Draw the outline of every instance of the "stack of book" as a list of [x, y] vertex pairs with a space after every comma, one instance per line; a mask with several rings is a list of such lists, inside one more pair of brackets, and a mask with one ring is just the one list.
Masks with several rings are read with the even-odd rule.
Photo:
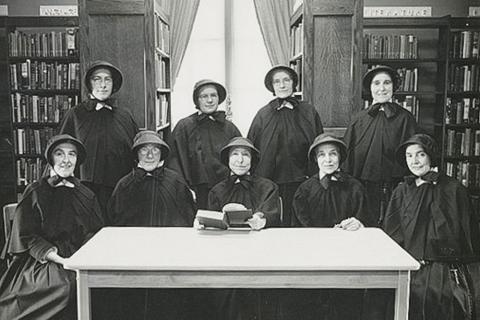
[[460, 58], [464, 59], [469, 58], [479, 58], [479, 47], [480, 31], [463, 30], [465, 31], [460, 31], [452, 32], [450, 43], [450, 51], [449, 53], [451, 58]]

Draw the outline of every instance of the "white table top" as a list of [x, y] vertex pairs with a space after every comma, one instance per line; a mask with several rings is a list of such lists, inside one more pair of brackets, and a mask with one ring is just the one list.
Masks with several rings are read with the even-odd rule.
[[417, 270], [420, 264], [381, 230], [376, 228], [365, 228], [354, 232], [330, 228], [273, 228], [260, 231], [246, 231], [196, 230], [192, 228], [160, 228], [106, 227], [101, 230], [67, 261], [65, 268], [77, 270], [144, 270], [211, 271], [215, 270], [230, 271], [293, 271], [326, 270], [346, 271], [359, 270]]

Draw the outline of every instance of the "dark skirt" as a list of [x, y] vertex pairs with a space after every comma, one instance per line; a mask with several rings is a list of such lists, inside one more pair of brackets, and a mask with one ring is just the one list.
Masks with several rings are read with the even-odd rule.
[[76, 319], [75, 296], [76, 298], [76, 279], [75, 272], [66, 270], [59, 264], [52, 262], [40, 263], [29, 255], [24, 254], [15, 257], [10, 266], [0, 280], [0, 319], [34, 319], [39, 320], [46, 319]]

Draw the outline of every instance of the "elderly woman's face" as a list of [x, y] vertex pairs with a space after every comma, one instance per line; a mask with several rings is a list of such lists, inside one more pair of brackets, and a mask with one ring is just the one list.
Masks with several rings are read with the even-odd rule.
[[219, 99], [218, 93], [214, 85], [207, 85], [203, 87], [202, 87], [200, 91], [199, 90], [198, 101], [198, 106], [201, 112], [206, 114], [210, 114], [216, 111], [218, 107]]
[[340, 159], [340, 153], [338, 147], [334, 144], [329, 143], [325, 143], [320, 145], [316, 148], [316, 152], [317, 162], [320, 172], [324, 174], [331, 174], [336, 171], [339, 167]]
[[161, 156], [161, 148], [154, 144], [147, 144], [140, 147], [137, 152], [139, 164], [138, 165], [146, 171], [150, 172], [160, 166]]
[[383, 103], [388, 102], [392, 98], [393, 92], [393, 83], [392, 79], [388, 73], [382, 72], [378, 72], [373, 78], [370, 87], [372, 96], [374, 102], [379, 103]]
[[272, 84], [274, 89], [275, 95], [276, 96], [280, 98], [286, 98], [292, 95], [293, 91], [293, 81], [288, 73], [284, 71], [278, 71], [273, 75], [272, 80]]
[[54, 171], [61, 177], [65, 178], [69, 177], [73, 175], [77, 160], [77, 149], [75, 145], [71, 143], [65, 142], [67, 143], [61, 143], [55, 147], [52, 153], [53, 167]]
[[414, 144], [407, 146], [405, 153], [406, 158], [406, 162], [409, 169], [414, 175], [420, 177], [424, 175], [430, 171], [431, 167], [431, 159], [421, 146], [417, 144]]
[[250, 171], [251, 165], [251, 153], [249, 149], [244, 147], [235, 147], [230, 149], [229, 156], [229, 167], [233, 173], [239, 176], [245, 175]]
[[100, 68], [95, 70], [92, 74], [90, 78], [90, 83], [92, 90], [91, 94], [98, 100], [103, 101], [107, 99], [111, 96], [113, 88], [113, 78], [111, 73], [109, 69], [104, 68]]

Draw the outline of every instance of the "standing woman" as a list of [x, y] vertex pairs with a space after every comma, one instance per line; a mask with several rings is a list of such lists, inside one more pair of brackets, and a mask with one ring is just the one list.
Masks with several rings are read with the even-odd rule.
[[84, 101], [67, 112], [60, 126], [60, 133], [67, 133], [77, 138], [84, 143], [88, 155], [80, 169], [80, 180], [96, 194], [104, 214], [106, 211], [106, 205], [118, 180], [129, 172], [133, 165], [133, 159], [130, 150], [133, 138], [137, 132], [138, 128], [129, 110], [117, 106], [111, 96], [121, 88], [123, 78], [119, 69], [106, 61], [97, 61], [92, 64], [86, 72], [84, 81], [89, 93], [88, 100]]
[[411, 113], [392, 101], [393, 93], [399, 88], [401, 81], [397, 72], [388, 66], [379, 66], [366, 73], [363, 79], [363, 90], [368, 93], [372, 100], [372, 105], [355, 115], [348, 126], [344, 139], [347, 145], [347, 159], [345, 163], [346, 171], [362, 182], [367, 191], [369, 206], [369, 218], [364, 223], [374, 226], [382, 224], [386, 207], [390, 198], [391, 192], [406, 173], [406, 169], [395, 162], [395, 149], [403, 142], [416, 132], [416, 121]]
[[317, 135], [324, 131], [318, 114], [314, 107], [306, 102], [297, 100], [293, 95], [298, 82], [298, 76], [294, 70], [286, 66], [276, 66], [267, 72], [264, 81], [265, 87], [277, 97], [259, 110], [254, 119], [249, 130], [248, 137], [259, 150], [261, 155], [256, 171], [257, 175], [268, 178], [279, 185], [279, 191], [283, 201], [283, 226], [290, 226], [294, 224], [294, 219], [291, 208], [294, 194], [299, 185], [309, 177], [314, 171], [313, 166], [309, 164], [307, 155], [309, 147]]
[[438, 158], [435, 142], [430, 136], [423, 134], [416, 134], [406, 141], [398, 148], [397, 155], [398, 162], [409, 169], [412, 175], [407, 177], [394, 191], [386, 213], [384, 229], [391, 237], [421, 263], [420, 270], [413, 272], [410, 287], [410, 299], [409, 320], [435, 319], [440, 320], [467, 319], [480, 319], [480, 247], [479, 214], [475, 212], [470, 202], [467, 190], [458, 180], [437, 172]]
[[217, 110], [219, 105], [226, 99], [226, 89], [218, 82], [204, 79], [197, 82], [193, 90], [193, 99], [197, 112], [179, 121], [173, 131], [169, 145], [171, 146], [172, 152], [168, 163], [168, 167], [178, 172], [185, 180], [196, 196], [196, 201], [198, 209], [207, 209], [208, 193], [212, 187], [227, 176], [229, 171], [227, 166], [220, 162], [218, 155], [222, 147], [232, 138], [241, 135], [237, 127], [225, 118], [225, 112]]
[[86, 154], [83, 144], [78, 140], [68, 135], [58, 135], [51, 138], [44, 153], [50, 167], [50, 175], [28, 185], [15, 212], [11, 236], [4, 250], [3, 257], [7, 254], [13, 257], [12, 263], [0, 280], [0, 319], [75, 319], [76, 276], [74, 272], [63, 269], [64, 260], [72, 255], [96, 232], [102, 227], [103, 223], [101, 210], [93, 192], [81, 184], [79, 180], [73, 176], [74, 169], [85, 160]]

